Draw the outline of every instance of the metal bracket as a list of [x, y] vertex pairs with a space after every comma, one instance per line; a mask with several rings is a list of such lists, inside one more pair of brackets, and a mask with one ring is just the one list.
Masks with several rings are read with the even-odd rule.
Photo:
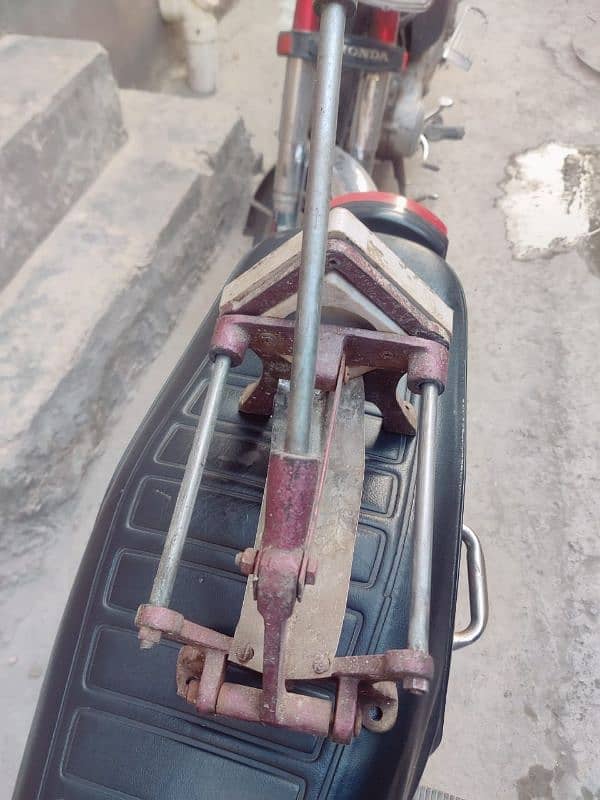
[[[413, 410], [405, 404], [397, 402], [394, 390], [402, 376], [407, 375], [409, 389], [419, 395], [424, 384], [436, 384], [438, 393], [443, 393], [447, 377], [448, 351], [443, 344], [415, 337], [328, 325], [322, 325], [316, 367], [315, 388], [326, 391], [334, 391], [340, 366], [344, 358], [344, 381], [357, 376], [365, 375], [367, 399], [377, 405], [382, 413], [384, 426], [388, 431], [412, 435], [415, 431], [415, 419]], [[260, 379], [245, 389], [239, 409], [245, 413], [268, 416], [272, 413], [274, 399], [281, 379], [288, 379], [295, 341], [295, 327], [291, 321], [242, 315], [226, 315], [219, 318], [212, 340], [212, 354], [218, 357], [227, 356], [233, 364], [240, 364], [249, 348], [263, 361], [263, 371]]]
[[[344, 41], [343, 62], [343, 69], [380, 73], [386, 72], [397, 73], [402, 70], [405, 58], [405, 47], [384, 44], [374, 39], [370, 39], [363, 36], [346, 36]], [[278, 55], [294, 58], [316, 63], [318, 51], [319, 34], [315, 32], [301, 31], [287, 31], [279, 34], [277, 49]]]
[[[370, 709], [381, 709], [382, 719], [371, 719], [365, 726], [383, 733], [390, 723], [389, 711], [397, 707], [393, 692], [388, 685], [414, 680], [429, 683], [434, 674], [433, 661], [428, 654], [411, 650], [394, 650], [380, 655], [334, 658], [330, 674], [337, 682], [337, 691], [334, 704], [329, 700], [285, 691], [270, 724], [318, 736], [328, 737], [341, 744], [349, 744], [363, 726], [363, 713], [369, 714]], [[177, 666], [177, 692], [203, 715], [217, 715], [250, 722], [265, 722], [261, 689], [225, 682], [227, 655], [234, 641], [230, 638], [185, 620], [183, 616], [169, 609], [146, 605], [137, 610], [136, 624], [164, 638], [182, 644]]]

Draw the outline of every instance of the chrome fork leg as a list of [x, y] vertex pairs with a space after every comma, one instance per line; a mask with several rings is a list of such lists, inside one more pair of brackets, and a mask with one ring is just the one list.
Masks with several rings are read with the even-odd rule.
[[391, 82], [391, 73], [364, 73], [360, 79], [355, 110], [348, 148], [350, 153], [368, 172], [372, 173], [375, 163], [376, 154], [381, 136], [387, 100]]
[[[172, 594], [197, 495], [204, 471], [231, 362], [229, 356], [219, 355], [215, 361], [210, 382], [179, 492], [150, 597], [149, 604], [160, 607], [168, 607], [171, 601]], [[160, 640], [160, 634], [143, 626], [138, 633], [142, 649], [149, 649]]]
[[[414, 546], [413, 553], [411, 598], [411, 608], [408, 637], [409, 648], [427, 653], [429, 652], [429, 642], [434, 513], [437, 414], [439, 395], [438, 386], [434, 383], [427, 383], [422, 388], [419, 422], [417, 468], [413, 533]], [[408, 678], [403, 687], [417, 694], [425, 693], [428, 686]]]
[[274, 182], [274, 213], [275, 227], [277, 231], [291, 230], [297, 227], [299, 221], [301, 200], [303, 195], [306, 165], [314, 73], [314, 64], [302, 59], [290, 58], [287, 64], [279, 132], [279, 149]]

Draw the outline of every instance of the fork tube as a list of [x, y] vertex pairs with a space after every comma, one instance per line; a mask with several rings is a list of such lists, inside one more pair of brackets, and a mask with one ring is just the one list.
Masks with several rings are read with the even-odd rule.
[[[312, 94], [315, 73], [314, 66], [310, 61], [288, 56], [279, 129], [279, 146], [274, 183], [274, 226], [276, 231], [292, 230], [298, 226], [303, 196], [308, 148]], [[314, 11], [312, 0], [297, 0], [295, 10], [293, 25], [293, 31], [312, 32], [318, 31], [319, 25], [318, 18]]]
[[288, 419], [286, 435], [286, 447], [289, 453], [303, 455], [308, 454], [320, 324], [322, 287], [325, 266], [333, 159], [336, 135], [347, 3], [334, 0], [324, 4], [321, 20], [316, 84], [314, 98], [310, 155], [297, 309]]
[[374, 167], [376, 154], [381, 136], [382, 128], [391, 81], [391, 73], [365, 73], [360, 77], [355, 109], [348, 147], [350, 154], [371, 174]]
[[287, 63], [283, 97], [283, 103], [279, 131], [279, 147], [274, 184], [274, 209], [275, 229], [280, 232], [296, 228], [298, 224], [307, 156], [312, 86], [314, 78], [314, 65], [303, 59], [290, 57]]
[[[350, 153], [370, 174], [373, 170], [377, 151], [381, 137], [386, 106], [392, 79], [392, 73], [363, 73], [359, 81], [357, 97], [348, 148]], [[400, 21], [400, 15], [396, 12], [375, 9], [369, 35], [383, 44], [392, 45], [397, 44]]]

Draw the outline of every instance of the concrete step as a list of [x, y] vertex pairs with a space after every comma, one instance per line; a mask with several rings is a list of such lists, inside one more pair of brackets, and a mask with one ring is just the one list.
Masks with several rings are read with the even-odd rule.
[[194, 286], [210, 268], [214, 250], [233, 226], [240, 226], [248, 210], [253, 159], [244, 124], [234, 111], [215, 98], [201, 100], [123, 91], [121, 98], [129, 141], [95, 183], [40, 246], [0, 295], [0, 553], [0, 586], [23, 576], [33, 548], [45, 545], [51, 535], [44, 523], [48, 511], [73, 495], [97, 445], [102, 441], [111, 414], [125, 397], [136, 374], [153, 358]]
[[118, 93], [106, 53], [97, 43], [6, 35], [0, 42], [0, 289], [11, 279], [32, 252], [95, 179], [126, 138], [123, 126]]

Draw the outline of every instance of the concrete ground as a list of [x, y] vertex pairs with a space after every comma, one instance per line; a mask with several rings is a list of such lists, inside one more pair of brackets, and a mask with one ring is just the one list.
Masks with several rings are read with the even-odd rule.
[[[486, 39], [477, 36], [472, 48], [477, 62], [469, 75], [446, 69], [438, 77], [432, 96], [449, 93], [457, 102], [445, 121], [468, 127], [465, 141], [433, 144], [431, 161], [441, 167], [438, 173], [410, 164], [410, 193], [440, 195], [430, 206], [447, 221], [451, 232], [450, 260], [463, 281], [470, 309], [469, 457], [466, 520], [483, 538], [489, 571], [491, 616], [488, 632], [479, 644], [455, 656], [450, 687], [444, 741], [428, 767], [426, 782], [470, 800], [593, 800], [600, 797], [600, 651], [597, 643], [600, 602], [600, 488], [599, 484], [600, 384], [596, 343], [600, 335], [600, 247], [591, 235], [571, 244], [555, 216], [547, 215], [547, 248], [525, 248], [507, 219], [516, 156], [549, 143], [583, 149], [600, 143], [600, 77], [578, 63], [570, 47], [571, 35], [600, 15], [598, 0], [547, 0], [541, 5], [522, 0], [479, 0], [490, 18]], [[145, 410], [187, 342], [199, 317], [244, 245], [240, 237], [215, 267], [209, 288], [205, 283], [156, 361], [146, 373], [86, 477], [79, 501], [53, 520], [57, 541], [40, 574], [2, 601], [0, 693], [4, 723], [0, 740], [0, 799], [9, 797], [56, 627], [101, 497], [120, 455]], [[274, 58], [275, 0], [244, 0], [223, 24], [228, 43], [221, 74], [221, 95], [241, 109], [267, 164], [273, 160], [283, 65]], [[535, 180], [529, 187], [528, 210], [540, 208], [536, 223], [546, 215]], [[600, 228], [600, 220], [589, 211], [590, 231]], [[599, 179], [588, 175], [584, 177], [596, 193]]]

